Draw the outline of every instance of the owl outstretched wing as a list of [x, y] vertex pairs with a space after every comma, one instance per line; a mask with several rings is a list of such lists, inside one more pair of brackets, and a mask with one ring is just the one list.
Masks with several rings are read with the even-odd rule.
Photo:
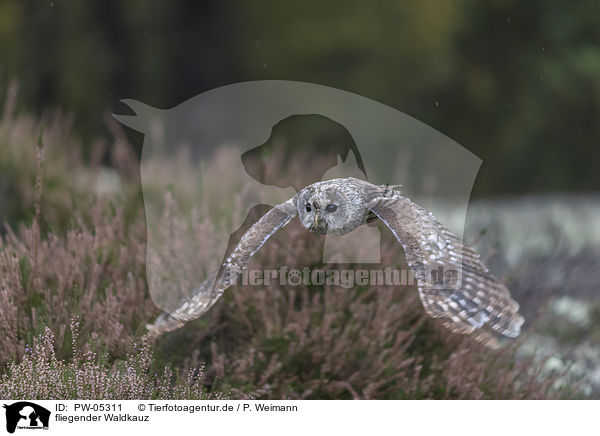
[[149, 335], [154, 336], [180, 328], [188, 321], [198, 318], [211, 308], [214, 303], [220, 298], [224, 291], [234, 283], [248, 263], [250, 259], [275, 232], [287, 224], [296, 214], [296, 196], [289, 200], [274, 207], [264, 215], [244, 233], [236, 247], [224, 261], [219, 271], [212, 274], [194, 290], [191, 296], [184, 300], [172, 314], [162, 313], [153, 324], [146, 325]]
[[441, 224], [430, 212], [403, 196], [399, 192], [382, 187], [378, 187], [377, 191], [371, 193], [367, 207], [386, 224], [403, 247], [408, 265], [414, 272], [421, 301], [427, 314], [432, 317], [441, 319], [446, 327], [455, 332], [472, 335], [476, 340], [493, 348], [497, 347], [497, 334], [513, 337], [518, 336], [524, 320], [518, 312], [519, 305], [511, 296], [509, 290], [492, 275], [487, 267], [481, 262], [479, 254]]

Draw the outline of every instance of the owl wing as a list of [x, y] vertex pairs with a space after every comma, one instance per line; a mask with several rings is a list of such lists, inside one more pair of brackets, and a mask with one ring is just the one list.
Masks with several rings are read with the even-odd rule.
[[509, 290], [495, 278], [481, 261], [479, 254], [447, 229], [428, 211], [397, 192], [380, 186], [379, 192], [370, 198], [367, 207], [386, 224], [403, 247], [408, 265], [414, 272], [421, 301], [427, 314], [432, 317], [441, 319], [446, 327], [455, 332], [463, 334], [470, 334], [477, 340], [493, 348], [497, 347], [496, 334], [500, 334], [510, 337], [518, 337], [524, 318], [518, 313], [519, 305], [511, 296]]
[[180, 306], [171, 314], [163, 313], [153, 323], [146, 326], [151, 336], [157, 336], [165, 332], [176, 330], [189, 321], [197, 318], [204, 314], [221, 296], [226, 289], [235, 283], [242, 271], [247, 265], [250, 259], [275, 232], [287, 224], [296, 214], [296, 196], [272, 208], [245, 232], [235, 248], [222, 264], [220, 269], [212, 274], [194, 290], [191, 296], [182, 301]]

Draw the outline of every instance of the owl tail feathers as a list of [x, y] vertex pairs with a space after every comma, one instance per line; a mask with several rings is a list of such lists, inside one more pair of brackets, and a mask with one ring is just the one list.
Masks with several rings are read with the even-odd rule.
[[[501, 322], [491, 323], [482, 325], [478, 328], [474, 326], [466, 326], [447, 321], [442, 323], [445, 327], [456, 333], [467, 335], [476, 341], [494, 350], [499, 349], [501, 345], [499, 340], [503, 337], [515, 338], [519, 336], [524, 319], [520, 314], [515, 312], [493, 319], [496, 321], [501, 320]], [[503, 345], [506, 342], [502, 341]]]
[[152, 338], [156, 338], [164, 333], [169, 332], [176, 330], [180, 328], [184, 325], [184, 322], [180, 320], [175, 318], [167, 313], [163, 313], [151, 324], [146, 324], [146, 328], [148, 332], [148, 336]]
[[498, 334], [511, 338], [515, 338], [519, 336], [521, 331], [521, 327], [524, 322], [524, 318], [518, 313], [513, 313], [512, 316], [507, 316], [504, 325], [497, 325], [487, 326], [482, 329], [473, 331], [472, 336], [476, 341], [481, 343], [484, 345], [493, 349], [497, 349], [500, 347], [498, 339], [499, 339]]
[[223, 286], [219, 286], [216, 290], [214, 286], [218, 271], [214, 271], [209, 277], [196, 288], [194, 290], [190, 296], [181, 300], [177, 308], [170, 313], [164, 312], [156, 318], [153, 323], [146, 324], [146, 328], [148, 332], [148, 336], [152, 338], [158, 337], [162, 334], [176, 330], [182, 327], [188, 322], [200, 317], [214, 305], [224, 292]]
[[476, 328], [473, 326], [468, 327], [464, 325], [460, 325], [453, 322], [444, 321], [443, 325], [454, 333], [465, 335], [486, 346], [494, 350], [499, 348], [499, 345], [496, 332], [492, 331], [487, 325], [480, 328]]
[[[496, 323], [490, 323], [490, 327], [496, 332], [500, 334], [511, 338], [515, 338], [519, 336], [521, 332], [521, 328], [524, 322], [524, 318], [515, 310], [514, 312], [506, 313], [502, 313], [497, 317], [495, 319]], [[518, 304], [517, 309], [518, 311]]]
[[479, 332], [475, 332], [473, 335], [473, 339], [478, 342], [496, 351], [499, 347], [499, 345], [497, 337], [491, 333], [486, 331]]

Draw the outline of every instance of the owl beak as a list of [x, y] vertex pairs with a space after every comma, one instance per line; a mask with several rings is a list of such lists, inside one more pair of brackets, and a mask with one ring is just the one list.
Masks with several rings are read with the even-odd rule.
[[314, 214], [314, 220], [315, 228], [318, 228], [319, 218], [318, 214]]

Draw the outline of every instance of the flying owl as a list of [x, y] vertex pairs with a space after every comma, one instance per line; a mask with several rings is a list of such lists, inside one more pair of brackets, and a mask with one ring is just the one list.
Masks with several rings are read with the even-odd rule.
[[[349, 177], [318, 182], [307, 186], [287, 201], [274, 207], [246, 231], [239, 243], [223, 263], [219, 271], [214, 273], [193, 292], [171, 315], [163, 313], [147, 328], [152, 336], [180, 328], [185, 322], [199, 317], [209, 309], [228, 287], [235, 282], [251, 258], [274, 233], [296, 216], [308, 231], [323, 235], [344, 235], [367, 223], [380, 220], [388, 227], [403, 248], [408, 265], [413, 270], [420, 299], [427, 314], [434, 318], [438, 318], [453, 332], [470, 335], [476, 340], [493, 348], [497, 347], [497, 336], [518, 337], [524, 318], [518, 313], [519, 305], [511, 296], [509, 290], [495, 278], [481, 261], [479, 254], [446, 228], [428, 211], [401, 194], [398, 186], [378, 186], [359, 179]], [[441, 268], [461, 272], [460, 279], [453, 285], [446, 283], [433, 273]]]

